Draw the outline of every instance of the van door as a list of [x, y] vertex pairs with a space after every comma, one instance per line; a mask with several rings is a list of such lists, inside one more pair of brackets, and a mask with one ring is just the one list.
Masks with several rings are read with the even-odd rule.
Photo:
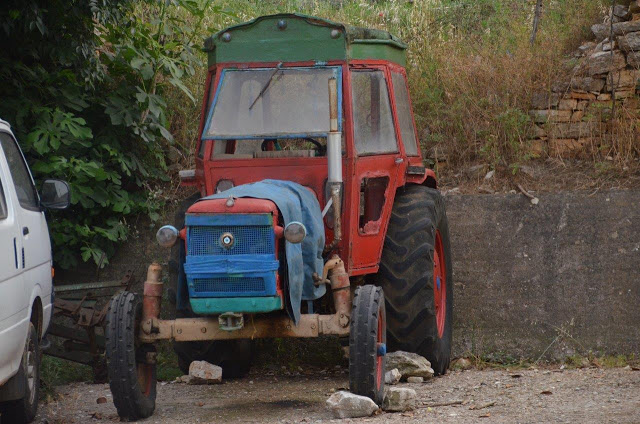
[[39, 198], [30, 172], [16, 141], [10, 133], [2, 132], [0, 136], [0, 142], [2, 146], [17, 198], [17, 204], [15, 208], [20, 223], [19, 234], [22, 238], [22, 249], [18, 252], [20, 265], [23, 272], [24, 288], [29, 298], [35, 293], [39, 293], [42, 297], [42, 301], [44, 305], [50, 304], [51, 286], [51, 248], [47, 224], [39, 203]]
[[17, 371], [21, 358], [25, 340], [24, 317], [27, 313], [29, 299], [24, 287], [21, 259], [22, 243], [19, 218], [16, 209], [17, 198], [15, 194], [7, 163], [0, 147], [0, 385], [9, 378]]

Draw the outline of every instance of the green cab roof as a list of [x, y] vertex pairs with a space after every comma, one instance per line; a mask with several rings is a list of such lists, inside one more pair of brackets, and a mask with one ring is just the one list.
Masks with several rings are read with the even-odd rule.
[[205, 50], [208, 54], [209, 66], [226, 62], [282, 62], [346, 60], [357, 59], [386, 60], [406, 66], [406, 45], [396, 37], [384, 30], [370, 29], [350, 26], [320, 18], [299, 14], [276, 14], [256, 18], [250, 21], [223, 29], [205, 40]]

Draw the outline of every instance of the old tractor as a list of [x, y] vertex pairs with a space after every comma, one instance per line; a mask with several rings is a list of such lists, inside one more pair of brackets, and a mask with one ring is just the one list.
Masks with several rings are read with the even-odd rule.
[[436, 374], [445, 374], [451, 358], [453, 287], [448, 225], [443, 200], [437, 189], [435, 173], [424, 166], [415, 128], [405, 71], [406, 45], [386, 31], [358, 28], [300, 14], [280, 14], [258, 18], [220, 31], [205, 41], [209, 66], [196, 151], [195, 170], [180, 171], [181, 182], [198, 190], [179, 213], [175, 225], [162, 227], [156, 235], [160, 245], [172, 248], [168, 293], [172, 319], [160, 319], [160, 308], [163, 291], [160, 265], [150, 265], [142, 297], [125, 290], [113, 298], [106, 318], [106, 350], [110, 387], [120, 417], [134, 420], [152, 415], [156, 402], [156, 342], [171, 339], [185, 372], [192, 360], [203, 360], [222, 366], [224, 378], [242, 376], [250, 367], [253, 339], [334, 335], [348, 340], [350, 391], [382, 402], [386, 351], [402, 350], [415, 352], [429, 359]]

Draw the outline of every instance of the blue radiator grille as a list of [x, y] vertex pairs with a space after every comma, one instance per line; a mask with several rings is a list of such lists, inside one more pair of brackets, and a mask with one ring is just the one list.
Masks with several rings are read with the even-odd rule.
[[[188, 243], [187, 251], [189, 255], [196, 256], [219, 255], [260, 254], [273, 254], [275, 251], [274, 242], [274, 231], [272, 226], [268, 225], [255, 225], [251, 226], [189, 226]], [[230, 249], [223, 248], [220, 244], [220, 236], [227, 232], [231, 233], [235, 239], [234, 244]]]
[[257, 293], [261, 293], [266, 290], [264, 278], [248, 277], [220, 277], [216, 278], [197, 278], [193, 280], [193, 290], [197, 293], [205, 293], [218, 294], [222, 293], [226, 295], [239, 295], [248, 296]]

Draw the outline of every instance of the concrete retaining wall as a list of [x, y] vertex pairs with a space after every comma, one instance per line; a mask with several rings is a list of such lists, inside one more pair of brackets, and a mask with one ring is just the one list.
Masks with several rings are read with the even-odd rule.
[[609, 191], [594, 194], [575, 192], [540, 195], [539, 205], [533, 205], [523, 195], [447, 195], [447, 202], [454, 258], [454, 350], [456, 355], [471, 354], [496, 357], [518, 357], [537, 358], [544, 353], [545, 358], [559, 358], [576, 353], [617, 354], [640, 354], [640, 191]]

